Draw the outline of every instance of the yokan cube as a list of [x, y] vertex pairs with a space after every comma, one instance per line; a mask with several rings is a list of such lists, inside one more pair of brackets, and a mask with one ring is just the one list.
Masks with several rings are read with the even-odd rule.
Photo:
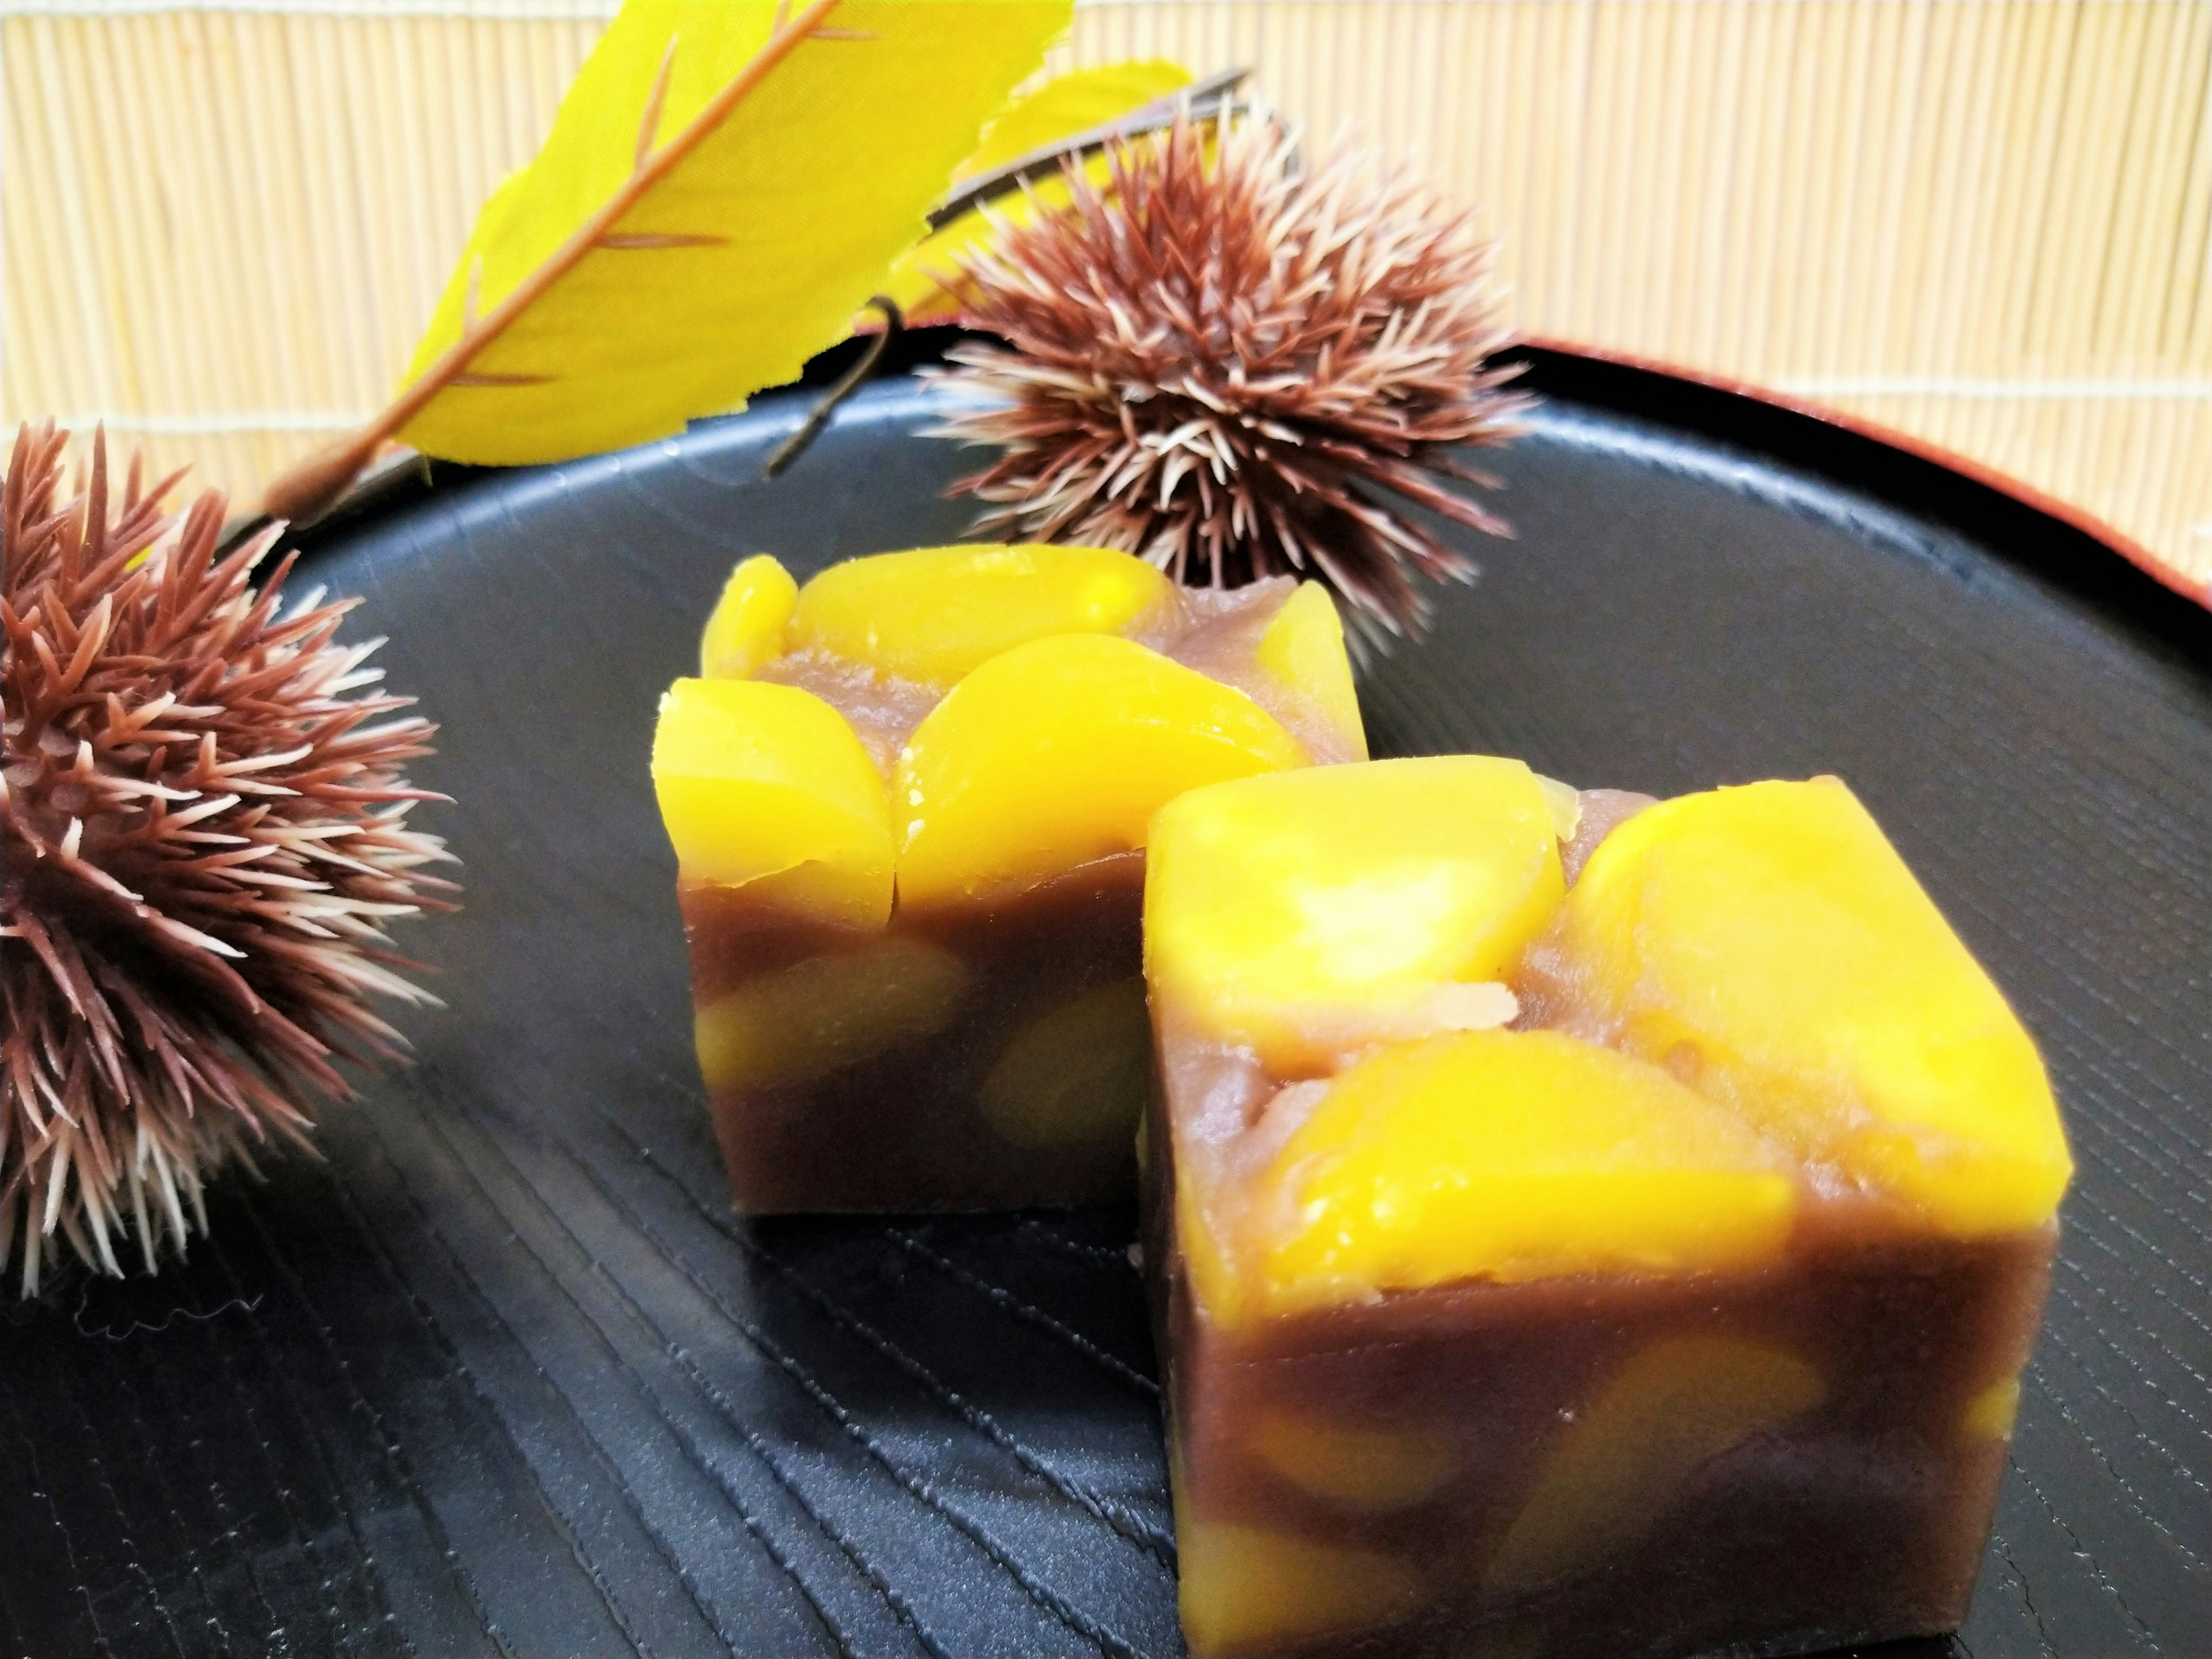
[[2024, 1028], [1859, 801], [1832, 777], [1720, 789], [1664, 801], [1566, 789], [1509, 760], [1459, 756], [1254, 776], [1187, 793], [1163, 809], [1152, 833], [1145, 942], [1161, 1080], [1145, 1133], [1145, 1253], [1164, 1356], [1186, 1635], [1196, 1656], [1402, 1653], [1551, 1659], [1802, 1652], [1953, 1629], [1965, 1613], [1990, 1521], [2023, 1367], [2039, 1327], [2069, 1158], [2045, 1070]]
[[1182, 590], [1141, 560], [1109, 550], [996, 545], [923, 550], [855, 559], [799, 587], [772, 557], [740, 564], [704, 631], [702, 677], [677, 681], [662, 702], [652, 766], [673, 848], [693, 973], [697, 1054], [738, 1208], [753, 1213], [1073, 1205], [1127, 1194], [1133, 1179], [1133, 1141], [1152, 1066], [1138, 937], [1146, 829], [1157, 807], [1193, 786], [1364, 756], [1364, 743], [1337, 616], [1323, 589], [1278, 579], [1223, 594]]

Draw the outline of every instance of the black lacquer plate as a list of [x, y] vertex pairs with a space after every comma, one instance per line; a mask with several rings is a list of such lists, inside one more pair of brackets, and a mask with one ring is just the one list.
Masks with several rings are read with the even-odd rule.
[[[957, 538], [968, 514], [939, 494], [966, 458], [925, 437], [926, 399], [903, 380], [870, 391], [781, 481], [758, 473], [803, 406], [791, 396], [641, 451], [535, 472], [459, 477], [343, 525], [311, 550], [307, 574], [364, 598], [357, 630], [392, 636], [382, 659], [445, 725], [441, 754], [417, 775], [460, 803], [422, 814], [466, 860], [466, 912], [410, 933], [448, 1006], [409, 1018], [422, 1063], [329, 1116], [322, 1164], [294, 1158], [216, 1200], [213, 1237], [161, 1279], [63, 1284], [43, 1303], [0, 1313], [0, 1650], [8, 1655], [1017, 1655], [1179, 1652], [1155, 1384], [1125, 1213], [742, 1226], [732, 1219], [688, 1047], [688, 994], [667, 853], [646, 781], [653, 714], [736, 556], [773, 549], [802, 574], [847, 554]], [[1658, 791], [1834, 769], [1856, 786], [2037, 1032], [2058, 1079], [2080, 1164], [2044, 1342], [2030, 1373], [1996, 1535], [1960, 1651], [1984, 1659], [2212, 1654], [2212, 618], [2079, 531], [1929, 462], [1805, 417], [1637, 369], [1537, 352], [1542, 415], [1501, 464], [1517, 540], [1483, 545], [1481, 584], [1448, 598], [1431, 641], [1382, 663], [1363, 690], [1377, 751], [1503, 750], [1567, 779]]]

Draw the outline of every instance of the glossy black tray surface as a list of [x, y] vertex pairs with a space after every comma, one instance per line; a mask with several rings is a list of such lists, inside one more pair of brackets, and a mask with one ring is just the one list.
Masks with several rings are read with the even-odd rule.
[[[189, 1265], [152, 1281], [64, 1281], [39, 1304], [0, 1310], [0, 1655], [1157, 1655], [1179, 1652], [1156, 1387], [1125, 1212], [742, 1226], [732, 1218], [690, 1057], [684, 957], [646, 763], [657, 695], [692, 662], [698, 628], [733, 560], [769, 549], [802, 575], [848, 554], [958, 538], [969, 511], [940, 494], [970, 457], [921, 435], [927, 399], [902, 379], [867, 392], [785, 477], [763, 484], [761, 464], [804, 407], [791, 395], [641, 451], [536, 471], [457, 477], [320, 538], [303, 574], [365, 598], [354, 631], [392, 636], [380, 660], [446, 726], [418, 780], [459, 799], [422, 815], [466, 860], [466, 911], [409, 933], [448, 1006], [408, 1018], [421, 1063], [328, 1116], [322, 1164], [295, 1158], [223, 1189]], [[1815, 421], [1644, 371], [1533, 352], [1542, 415], [1500, 464], [1518, 539], [1481, 545], [1482, 582], [1447, 597], [1432, 640], [1382, 662], [1362, 691], [1377, 752], [1506, 751], [1566, 779], [1657, 791], [1832, 769], [1858, 788], [2037, 1033], [2059, 1084], [2079, 1164], [2051, 1303], [1973, 1616], [1955, 1650], [1984, 1659], [2212, 1654], [2212, 619], [2081, 532], [1936, 465]]]

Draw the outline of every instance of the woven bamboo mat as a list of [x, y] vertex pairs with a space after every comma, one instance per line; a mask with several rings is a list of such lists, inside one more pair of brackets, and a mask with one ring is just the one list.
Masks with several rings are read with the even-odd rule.
[[[2212, 573], [2212, 8], [2195, 0], [1082, 0], [1062, 64], [1164, 54], [1200, 70], [1249, 64], [1268, 96], [1322, 137], [1348, 128], [1433, 170], [1454, 197], [1483, 204], [1526, 329], [1759, 384], [1938, 444], [2080, 506], [2138, 540], [2200, 595]], [[94, 417], [238, 493], [380, 403], [398, 374], [486, 191], [529, 155], [611, 0], [240, 0], [187, 9], [149, 0], [0, 0], [5, 154], [0, 417]]]

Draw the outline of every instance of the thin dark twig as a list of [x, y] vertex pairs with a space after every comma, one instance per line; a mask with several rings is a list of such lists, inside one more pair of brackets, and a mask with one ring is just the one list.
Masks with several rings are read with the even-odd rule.
[[898, 306], [885, 295], [875, 295], [866, 302], [884, 318], [884, 330], [871, 342], [856, 362], [817, 404], [802, 424], [773, 454], [764, 467], [763, 477], [776, 479], [804, 453], [827, 425], [836, 410], [866, 381], [903, 327], [903, 318]]

